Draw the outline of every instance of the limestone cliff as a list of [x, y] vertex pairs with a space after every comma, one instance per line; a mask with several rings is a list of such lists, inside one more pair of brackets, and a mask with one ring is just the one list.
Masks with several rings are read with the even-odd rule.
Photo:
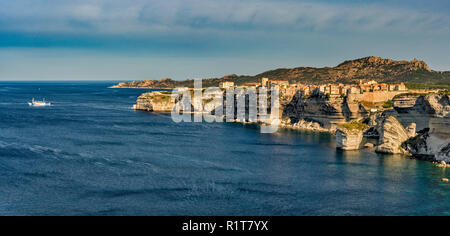
[[443, 129], [448, 129], [449, 127], [448, 115], [450, 114], [450, 107], [449, 96], [445, 94], [402, 94], [397, 96], [392, 100], [394, 109], [384, 112], [385, 117], [391, 115], [396, 116], [403, 125], [407, 126], [412, 123], [416, 123], [418, 131], [434, 126], [437, 127], [441, 124]]
[[138, 97], [136, 104], [133, 107], [133, 109], [138, 110], [148, 111], [165, 112], [171, 112], [174, 106], [175, 102], [171, 98], [171, 97], [170, 93], [160, 92], [148, 92], [150, 93], [145, 93]]
[[[336, 131], [337, 148], [348, 150], [359, 149], [363, 135], [368, 135], [374, 137], [380, 137], [376, 152], [396, 154], [410, 154], [427, 159], [450, 161], [450, 107], [448, 95], [429, 94], [425, 95], [402, 95], [395, 98], [393, 102], [393, 109], [382, 112], [368, 113], [362, 105], [356, 102], [349, 102], [345, 97], [335, 96], [327, 96], [320, 93], [313, 93], [309, 96], [305, 96], [300, 92], [292, 96], [281, 95], [281, 103], [282, 119], [281, 128], [331, 132]], [[170, 92], [152, 92], [141, 95], [133, 109], [140, 110], [162, 112], [171, 112], [175, 104]], [[222, 106], [225, 112], [226, 100], [226, 95], [216, 104], [211, 104], [211, 97], [205, 97], [198, 101], [190, 101], [187, 105], [194, 111], [206, 108], [206, 112], [212, 113], [216, 107]], [[242, 122], [248, 122], [248, 113], [243, 120], [239, 120], [238, 112], [235, 107], [233, 119]], [[365, 123], [363, 128], [354, 125]], [[249, 108], [247, 102], [245, 108], [247, 114]], [[417, 136], [416, 130], [420, 131]], [[360, 122], [353, 122], [360, 119]]]
[[284, 117], [286, 118], [283, 118], [281, 125], [282, 128], [296, 130], [305, 130], [317, 132], [331, 132], [331, 130], [329, 129], [324, 128], [320, 123], [312, 121], [301, 120], [296, 122], [291, 121], [291, 120], [292, 119]]
[[367, 117], [369, 113], [367, 111], [359, 102], [349, 102], [345, 97], [337, 96], [327, 96], [315, 90], [310, 96], [305, 96], [300, 92], [295, 95], [290, 102], [284, 108], [282, 117], [289, 118], [292, 125], [299, 123], [311, 122], [318, 125], [322, 128], [331, 131], [335, 131], [338, 124], [349, 122], [349, 121]]
[[402, 147], [416, 157], [440, 161], [450, 161], [450, 104], [448, 95], [429, 94], [429, 95], [410, 96], [408, 101], [403, 96], [401, 101], [402, 109], [399, 110], [399, 116], [404, 122], [413, 119], [420, 121], [423, 123], [422, 129], [419, 135], [406, 141]]
[[[302, 93], [298, 92], [297, 94], [289, 96], [285, 94], [280, 94], [280, 113], [282, 120], [281, 126], [284, 128], [295, 129], [303, 129], [315, 131], [335, 132], [337, 125], [367, 117], [369, 113], [366, 110], [359, 102], [348, 102], [345, 97], [337, 96], [327, 96], [322, 93], [316, 92], [305, 98]], [[169, 92], [152, 92], [141, 95], [133, 109], [140, 110], [162, 112], [171, 112], [175, 103], [171, 99]], [[203, 109], [200, 109], [202, 103], [198, 101], [191, 101], [192, 107], [192, 111], [201, 110], [211, 113], [218, 106], [226, 106], [227, 101], [225, 95], [222, 102], [217, 105], [203, 102]], [[245, 105], [245, 111], [240, 111], [245, 113], [245, 122], [248, 118], [248, 100]], [[235, 97], [235, 118], [239, 117], [238, 111], [236, 110], [238, 94]], [[270, 102], [267, 107], [270, 111]], [[226, 107], [222, 109], [226, 112]], [[270, 94], [268, 99], [270, 100]]]
[[110, 88], [146, 88], [165, 89], [171, 89], [176, 87], [193, 86], [193, 82], [192, 80], [182, 81], [176, 81], [170, 78], [164, 78], [160, 80], [147, 80], [139, 81], [123, 82], [116, 85], [111, 86]]
[[[393, 98], [393, 109], [381, 113], [377, 120], [377, 130], [379, 134], [379, 141], [380, 145], [376, 148], [378, 152], [389, 153], [407, 153], [422, 159], [441, 160], [449, 161], [450, 139], [450, 106], [448, 94], [403, 94]], [[416, 130], [419, 131], [417, 135]]]
[[425, 131], [417, 136], [410, 139], [403, 143], [402, 147], [406, 150], [413, 155], [422, 159], [427, 159], [437, 161], [443, 161], [450, 162], [450, 136], [443, 136], [436, 133], [432, 133]]
[[363, 134], [369, 127], [368, 125], [364, 124], [361, 120], [339, 125], [338, 126], [336, 133], [336, 139], [337, 147], [338, 149], [347, 150], [358, 150], [360, 147], [363, 138]]
[[376, 149], [376, 151], [381, 153], [398, 154], [404, 154], [408, 153], [401, 147], [403, 143], [410, 138], [408, 132], [398, 120], [395, 116], [390, 116], [385, 118], [380, 121], [378, 131], [380, 135], [379, 140], [379, 144]]

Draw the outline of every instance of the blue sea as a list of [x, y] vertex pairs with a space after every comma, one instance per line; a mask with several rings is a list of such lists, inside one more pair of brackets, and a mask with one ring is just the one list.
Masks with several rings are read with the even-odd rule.
[[[334, 137], [328, 134], [286, 131], [262, 135], [256, 127], [233, 123], [174, 123], [169, 115], [135, 111], [131, 109], [138, 95], [149, 90], [131, 89], [108, 89], [115, 82], [0, 82], [0, 215], [369, 215], [450, 215], [450, 185], [439, 180], [450, 177], [450, 170], [439, 168], [428, 162], [408, 159], [402, 156], [380, 155], [367, 150], [347, 152], [335, 150]], [[52, 107], [32, 108], [26, 103], [33, 99], [45, 99], [53, 103]]]

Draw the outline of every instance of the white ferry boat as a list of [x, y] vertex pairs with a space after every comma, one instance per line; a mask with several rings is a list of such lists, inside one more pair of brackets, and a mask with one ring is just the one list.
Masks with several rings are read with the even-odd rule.
[[46, 102], [45, 99], [42, 101], [35, 101], [33, 97], [33, 99], [32, 102], [27, 103], [29, 104], [29, 106], [35, 107], [50, 106], [51, 106], [51, 103], [50, 102]]

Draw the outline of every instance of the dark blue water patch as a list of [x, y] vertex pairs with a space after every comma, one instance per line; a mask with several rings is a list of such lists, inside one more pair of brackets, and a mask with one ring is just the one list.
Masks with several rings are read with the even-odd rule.
[[95, 212], [83, 212], [78, 215], [81, 216], [121, 216], [125, 215], [124, 213], [128, 211], [126, 209], [116, 208], [109, 208], [111, 209], [102, 210]]
[[[140, 94], [150, 90], [130, 89], [107, 89], [113, 82], [0, 82], [0, 205], [0, 215], [450, 215], [450, 185], [439, 180], [449, 177], [449, 170], [435, 167], [432, 163], [408, 159], [402, 156], [380, 155], [367, 150], [345, 152], [336, 150], [334, 137], [330, 134], [280, 130], [274, 134], [261, 134], [258, 127], [233, 123], [174, 123], [169, 115], [134, 111], [130, 109]], [[30, 108], [26, 103], [33, 98], [38, 99], [47, 98], [54, 106], [42, 109]]]
[[275, 191], [266, 190], [259, 188], [254, 188], [248, 187], [250, 188], [244, 188], [242, 187], [237, 189], [238, 191], [243, 192], [250, 194], [255, 194], [258, 196], [279, 196], [277, 195], [286, 196], [296, 196], [296, 194], [291, 191], [281, 192], [283, 191]]
[[161, 188], [157, 189], [149, 189], [127, 190], [110, 190], [94, 191], [88, 192], [81, 196], [79, 197], [84, 198], [89, 198], [93, 197], [96, 198], [96, 197], [108, 199], [109, 198], [113, 198], [132, 197], [136, 195], [156, 195], [160, 196], [165, 199], [170, 195], [172, 194], [176, 194], [185, 193], [191, 190], [192, 189], [186, 188]]
[[94, 142], [87, 140], [77, 140], [68, 138], [67, 140], [75, 145], [82, 147], [83, 146], [87, 146], [100, 145], [104, 147], [111, 146], [119, 146], [124, 145], [126, 144], [120, 141], [103, 141], [99, 140]]

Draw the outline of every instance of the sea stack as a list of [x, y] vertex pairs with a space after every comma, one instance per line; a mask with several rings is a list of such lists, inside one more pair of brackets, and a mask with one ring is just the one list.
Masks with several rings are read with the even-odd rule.
[[361, 121], [354, 121], [354, 122], [343, 124], [338, 126], [336, 133], [336, 141], [337, 147], [338, 149], [347, 150], [356, 150], [360, 149], [360, 146], [363, 138], [363, 134], [369, 127]]
[[389, 116], [382, 121], [379, 130], [380, 137], [379, 140], [380, 145], [377, 146], [376, 152], [382, 153], [393, 154], [406, 154], [407, 152], [402, 148], [402, 144], [409, 138], [408, 132], [398, 120], [395, 116]]

